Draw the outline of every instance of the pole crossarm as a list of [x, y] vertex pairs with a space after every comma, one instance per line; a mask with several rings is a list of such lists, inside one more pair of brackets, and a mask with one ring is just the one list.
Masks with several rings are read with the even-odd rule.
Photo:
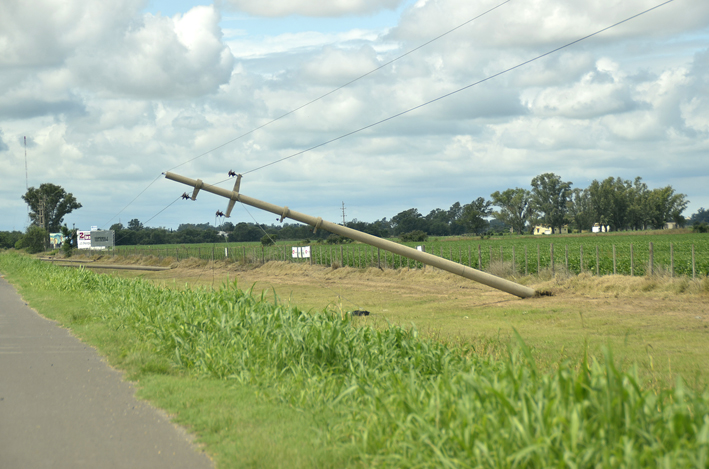
[[198, 179], [193, 179], [169, 172], [165, 172], [166, 178], [195, 188], [195, 196], [198, 189], [215, 194], [228, 199], [231, 207], [235, 201], [270, 212], [277, 215], [282, 219], [289, 218], [313, 226], [316, 230], [321, 228], [332, 233], [352, 239], [449, 272], [522, 298], [526, 298], [538, 296], [537, 292], [533, 289], [499, 277], [468, 267], [458, 263], [393, 242], [315, 217], [262, 201], [244, 195], [238, 192], [238, 181], [234, 191], [207, 184]]

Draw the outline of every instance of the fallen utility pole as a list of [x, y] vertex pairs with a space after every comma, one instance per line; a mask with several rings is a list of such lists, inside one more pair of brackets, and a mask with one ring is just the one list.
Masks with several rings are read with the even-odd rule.
[[430, 254], [390, 241], [324, 220], [320, 217], [315, 217], [290, 210], [287, 206], [282, 207], [255, 199], [239, 193], [241, 175], [237, 175], [234, 191], [207, 184], [202, 181], [189, 178], [166, 171], [165, 178], [190, 186], [194, 188], [191, 199], [195, 200], [199, 191], [203, 190], [230, 199], [225, 217], [229, 217], [236, 201], [279, 215], [281, 222], [288, 218], [313, 226], [315, 232], [320, 229], [359, 241], [455, 274], [522, 298], [526, 298], [538, 296], [537, 292], [533, 289], [434, 255]]

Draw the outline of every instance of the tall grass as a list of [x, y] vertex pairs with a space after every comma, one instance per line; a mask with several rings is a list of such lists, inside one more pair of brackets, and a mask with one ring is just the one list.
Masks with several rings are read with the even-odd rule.
[[327, 437], [332, 445], [356, 445], [362, 464], [387, 467], [709, 467], [709, 394], [687, 390], [680, 379], [674, 389], [655, 391], [640, 386], [636, 370], [618, 370], [610, 352], [601, 360], [583, 356], [580, 367], [564, 361], [552, 370], [539, 370], [522, 338], [504, 361], [478, 356], [464, 346], [455, 347], [420, 338], [415, 330], [392, 326], [381, 330], [367, 327], [329, 311], [307, 311], [238, 289], [234, 283], [217, 290], [164, 289], [142, 281], [96, 275], [83, 270], [66, 270], [5, 253], [0, 256], [0, 270], [31, 272], [37, 286], [55, 291], [79, 291], [96, 304], [96, 319], [116, 328], [126, 328], [175, 367], [190, 373], [261, 386], [266, 395], [314, 413], [324, 410], [332, 416]]

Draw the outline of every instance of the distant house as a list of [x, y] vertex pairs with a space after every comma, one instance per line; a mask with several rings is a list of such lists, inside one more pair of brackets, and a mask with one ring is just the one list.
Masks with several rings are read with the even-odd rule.
[[664, 227], [664, 229], [678, 229], [679, 227], [679, 225], [675, 222], [667, 222]]
[[593, 233], [608, 232], [610, 232], [610, 226], [608, 225], [601, 225], [597, 223], [593, 225], [592, 230]]
[[540, 235], [563, 234], [568, 234], [568, 226], [564, 225], [560, 231], [557, 227], [552, 230], [552, 228], [547, 226], [541, 225], [535, 225], [533, 233], [535, 235]]

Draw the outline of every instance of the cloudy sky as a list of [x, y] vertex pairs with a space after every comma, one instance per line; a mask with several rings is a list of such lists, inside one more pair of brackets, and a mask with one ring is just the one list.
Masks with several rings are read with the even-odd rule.
[[[306, 150], [475, 83], [653, 7], [664, 0], [599, 0], [580, 2], [554, 0], [374, 0], [224, 0], [218, 1], [120, 0], [2, 0], [0, 7], [0, 230], [25, 230], [28, 210], [21, 198], [27, 187], [47, 182], [61, 185], [84, 205], [64, 220], [83, 229], [138, 219], [150, 226], [178, 227], [180, 223], [215, 223], [214, 211], [226, 208], [226, 200], [204, 192], [194, 201], [173, 201], [188, 188], [160, 176], [166, 170], [212, 183], [226, 180], [229, 169], [245, 174], [241, 187], [243, 194], [333, 221], [341, 220], [344, 201], [347, 219], [373, 221], [416, 206], [422, 214], [512, 187], [529, 188], [533, 176], [553, 171], [575, 187], [586, 187], [593, 179], [642, 177], [650, 188], [671, 185], [690, 199], [686, 217], [709, 204], [709, 1], [677, 0], [589, 39], [376, 126], [255, 171], [259, 167]], [[259, 130], [249, 132], [373, 70], [500, 4], [496, 9], [383, 68]], [[275, 223], [275, 215], [236, 206], [230, 222]]]

